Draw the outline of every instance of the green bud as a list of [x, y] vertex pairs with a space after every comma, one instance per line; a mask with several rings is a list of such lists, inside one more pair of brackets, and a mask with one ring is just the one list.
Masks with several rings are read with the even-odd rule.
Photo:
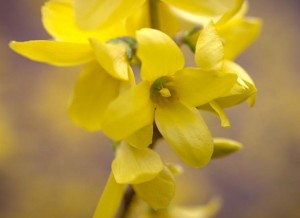
[[213, 158], [218, 158], [226, 156], [234, 152], [238, 151], [242, 148], [242, 144], [236, 141], [230, 139], [222, 138], [214, 138], [214, 151], [212, 157]]

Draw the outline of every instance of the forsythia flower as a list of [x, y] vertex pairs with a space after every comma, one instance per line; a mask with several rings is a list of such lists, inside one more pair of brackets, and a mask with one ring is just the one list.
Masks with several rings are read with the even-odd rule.
[[[261, 20], [257, 18], [245, 17], [244, 16], [248, 8], [248, 4], [242, 0], [230, 1], [187, 1], [165, 0], [165, 2], [175, 5], [177, 9], [168, 4], [168, 13], [160, 14], [166, 18], [163, 19], [161, 24], [162, 30], [173, 36], [181, 30], [183, 26], [189, 29], [196, 25], [205, 26], [213, 20], [216, 24], [215, 28], [224, 46], [224, 60], [233, 60], [255, 40], [259, 34], [261, 27]], [[229, 107], [240, 103], [247, 100], [252, 107], [255, 101], [256, 88], [250, 76], [238, 65], [233, 62], [226, 64], [235, 70], [239, 78], [235, 87], [227, 98], [219, 99], [218, 103], [222, 107]], [[210, 16], [209, 10], [203, 12], [203, 8], [213, 7], [215, 12], [221, 8], [227, 12], [222, 17], [218, 16]], [[185, 40], [192, 48], [194, 46], [196, 38], [193, 36], [188, 36]], [[200, 29], [200, 35], [203, 30]], [[163, 21], [167, 19], [167, 23]], [[208, 6], [202, 6], [206, 4]]]
[[74, 18], [72, 1], [66, 0], [51, 0], [44, 5], [42, 9], [42, 16], [44, 25], [49, 34], [53, 36], [55, 40], [37, 40], [22, 42], [12, 42], [10, 45], [13, 50], [33, 60], [47, 63], [58, 66], [69, 66], [85, 64], [85, 65], [77, 81], [71, 103], [69, 109], [69, 113], [74, 122], [90, 130], [99, 130], [101, 127], [101, 122], [103, 114], [108, 104], [118, 96], [119, 92], [134, 82], [133, 73], [128, 60], [127, 53], [128, 45], [124, 43], [104, 43], [109, 39], [126, 33], [125, 28], [123, 24], [117, 24], [111, 28], [89, 31], [83, 30], [76, 26]]
[[[152, 124], [154, 119], [161, 134], [181, 158], [193, 167], [200, 167], [206, 164], [210, 160], [213, 150], [213, 140], [207, 127], [196, 107], [200, 106], [209, 102], [218, 97], [226, 94], [232, 87], [236, 80], [236, 76], [229, 72], [223, 72], [223, 68], [221, 68], [207, 72], [199, 68], [184, 68], [184, 58], [180, 50], [171, 38], [159, 31], [151, 29], [143, 29], [137, 32], [138, 50], [138, 55], [142, 62], [141, 73], [142, 82], [121, 95], [109, 105], [102, 122], [103, 131], [110, 137], [116, 140], [123, 139], [145, 126]], [[217, 47], [205, 47], [205, 49], [210, 49], [210, 57], [202, 61], [204, 65], [219, 59]], [[198, 43], [206, 43], [202, 41]]]
[[[104, 28], [123, 20], [128, 17], [142, 6], [144, 3], [149, 4], [150, 0], [103, 0], [99, 1], [89, 0], [81, 1], [83, 0], [55, 0], [58, 1], [71, 3], [74, 1], [74, 5], [75, 19], [78, 25], [83, 28], [90, 29]], [[179, 0], [164, 0], [162, 1], [174, 6], [190, 12], [199, 13], [204, 14], [210, 18], [224, 14], [226, 11], [231, 9], [234, 5], [235, 0], [219, 1], [221, 0], [187, 0], [183, 1]], [[159, 4], [159, 1], [156, 2]]]
[[188, 218], [211, 218], [215, 216], [219, 210], [221, 205], [220, 206], [221, 202], [219, 198], [213, 198], [212, 200], [205, 205], [197, 206], [191, 206], [187, 207], [187, 206], [172, 205], [168, 208], [163, 210], [155, 211], [149, 211], [149, 210], [145, 213], [140, 218]]
[[[222, 108], [232, 106], [241, 102], [250, 97], [254, 95], [255, 97], [256, 89], [254, 83], [248, 75], [240, 66], [233, 62], [224, 58], [225, 51], [225, 47], [222, 42], [222, 38], [219, 36], [215, 25], [211, 23], [204, 27], [201, 31], [197, 40], [197, 43], [195, 47], [195, 61], [198, 66], [202, 69], [206, 71], [210, 71], [214, 69], [223, 69], [224, 72], [230, 72], [236, 74], [237, 78], [236, 83], [232, 89], [226, 95], [220, 96], [213, 101], [206, 105], [199, 107], [202, 109], [209, 109], [209, 108], [217, 113], [221, 119], [223, 126], [231, 126]], [[214, 55], [211, 54], [211, 51], [214, 51]]]

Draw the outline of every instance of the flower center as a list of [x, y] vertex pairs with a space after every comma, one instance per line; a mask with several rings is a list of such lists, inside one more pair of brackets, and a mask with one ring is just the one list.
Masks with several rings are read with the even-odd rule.
[[176, 92], [174, 87], [174, 83], [172, 77], [164, 76], [165, 77], [161, 77], [154, 81], [150, 89], [151, 100], [156, 104], [160, 106], [162, 106], [169, 102], [173, 101], [178, 98], [177, 97]]

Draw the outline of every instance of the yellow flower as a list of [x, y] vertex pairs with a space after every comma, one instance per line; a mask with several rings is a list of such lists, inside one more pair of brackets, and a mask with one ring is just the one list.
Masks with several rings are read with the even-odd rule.
[[106, 28], [117, 23], [121, 21], [121, 22], [139, 8], [146, 0], [100, 0], [102, 1], [88, 0], [83, 1], [81, 0], [74, 0], [75, 16], [77, 24], [81, 27], [88, 29], [102, 28]]
[[[226, 94], [232, 87], [236, 80], [236, 75], [229, 73], [224, 73], [222, 68], [208, 72], [197, 68], [183, 68], [184, 64], [184, 58], [180, 50], [171, 38], [159, 31], [151, 29], [143, 29], [137, 32], [138, 50], [138, 55], [142, 62], [141, 73], [142, 82], [124, 93], [111, 103], [105, 113], [102, 125], [104, 133], [115, 140], [119, 140], [127, 137], [145, 126], [151, 125], [154, 120], [160, 132], [178, 155], [183, 160], [194, 167], [200, 167], [206, 164], [210, 160], [213, 150], [213, 142], [209, 131], [206, 125], [196, 107], [207, 103], [218, 97]], [[218, 49], [214, 48], [210, 51], [211, 60], [218, 59]], [[209, 60], [203, 62], [209, 64]]]
[[[251, 44], [259, 35], [261, 27], [261, 20], [257, 18], [245, 17], [245, 15], [248, 9], [248, 5], [247, 1], [239, 0], [234, 1], [198, 1], [200, 6], [202, 4], [207, 4], [206, 8], [215, 4], [223, 5], [223, 7], [216, 7], [221, 8], [223, 13], [219, 13], [218, 16], [209, 16], [209, 13], [204, 13], [201, 7], [194, 5], [193, 10], [185, 11], [186, 7], [181, 6], [180, 9], [174, 8], [169, 5], [169, 13], [164, 13], [167, 19], [162, 19], [162, 31], [166, 32], [170, 35], [173, 36], [182, 30], [183, 25], [187, 29], [191, 29], [194, 25], [206, 26], [212, 21], [217, 24], [216, 28], [219, 35], [222, 39], [225, 48], [224, 55], [225, 59], [233, 60]], [[177, 1], [182, 4], [186, 4], [186, 1]], [[166, 2], [172, 3], [174, 0], [166, 0]], [[196, 43], [191, 38], [190, 38], [192, 44]]]
[[171, 205], [169, 208], [161, 210], [156, 211], [152, 211], [146, 210], [148, 211], [144, 214], [143, 214], [141, 218], [193, 218], [211, 218], [215, 216], [218, 212], [220, 210], [221, 204], [221, 200], [218, 198], [214, 198], [207, 203], [207, 204], [199, 206], [187, 206]]
[[70, 116], [74, 122], [89, 130], [97, 130], [101, 129], [101, 122], [104, 111], [109, 103], [118, 96], [121, 91], [134, 82], [133, 73], [128, 61], [127, 53], [128, 45], [125, 43], [104, 43], [109, 39], [126, 33], [124, 24], [117, 24], [110, 28], [99, 30], [94, 30], [88, 31], [80, 29], [76, 24], [74, 18], [72, 1], [64, 0], [51, 0], [44, 5], [42, 9], [42, 18], [44, 26], [49, 33], [56, 40], [37, 40], [22, 42], [11, 42], [10, 47], [18, 53], [32, 60], [46, 63], [58, 66], [67, 66], [80, 65], [84, 64], [84, 67], [77, 81], [71, 103], [69, 109]]
[[[202, 109], [210, 110], [216, 112], [220, 118], [222, 126], [227, 127], [231, 125], [226, 115], [222, 109], [233, 106], [245, 101], [248, 101], [251, 106], [253, 106], [255, 102], [256, 93], [257, 91], [254, 83], [246, 71], [242, 67], [235, 63], [229, 60], [225, 56], [226, 52], [229, 48], [224, 45], [222, 37], [219, 35], [217, 27], [211, 23], [202, 29], [200, 33], [198, 38], [198, 42], [196, 45], [195, 62], [204, 69], [211, 69], [218, 67], [222, 67], [226, 73], [227, 72], [235, 73], [238, 78], [233, 88], [226, 95], [218, 97], [208, 104], [200, 107]], [[209, 57], [209, 48], [213, 46], [212, 44], [216, 44], [218, 42], [222, 44], [218, 48], [220, 49], [218, 59], [213, 61], [209, 64], [201, 63], [206, 58], [204, 57]], [[206, 40], [210, 41], [211, 45], [207, 43], [202, 46], [200, 42], [206, 41]], [[215, 38], [215, 42], [206, 37], [209, 35], [213, 36]], [[197, 52], [198, 49], [204, 52]]]

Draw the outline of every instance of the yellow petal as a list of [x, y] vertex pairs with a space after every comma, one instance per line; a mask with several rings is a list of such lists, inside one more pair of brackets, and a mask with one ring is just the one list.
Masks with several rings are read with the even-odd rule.
[[197, 206], [176, 206], [172, 207], [169, 209], [169, 213], [170, 217], [175, 218], [211, 218], [215, 216], [220, 209], [221, 205], [221, 200], [218, 198], [213, 198], [212, 200], [205, 205]]
[[166, 166], [163, 171], [162, 171], [152, 180], [144, 183], [138, 184], [133, 185], [133, 187], [139, 197], [149, 204], [149, 206], [156, 210], [168, 207], [168, 206], [173, 198], [175, 193], [175, 181], [174, 177], [170, 171]]
[[125, 184], [133, 184], [142, 183], [148, 181], [152, 179], [163, 170], [163, 164], [158, 154], [154, 151], [148, 148], [142, 149], [137, 149], [131, 146], [127, 142], [123, 142], [120, 146], [117, 151], [116, 156], [112, 164], [112, 170], [114, 174], [115, 178], [118, 183]]
[[147, 0], [146, 2], [133, 12], [126, 20], [126, 26], [128, 34], [129, 35], [135, 37], [136, 35], [136, 31], [142, 28], [145, 28], [150, 27], [149, 12], [149, 4]]
[[238, 151], [242, 148], [242, 144], [236, 141], [231, 139], [221, 138], [214, 138], [214, 150], [212, 158], [217, 158], [226, 156], [234, 152]]
[[94, 212], [93, 218], [103, 218], [101, 217], [111, 218], [115, 217], [116, 214], [122, 200], [125, 189], [126, 186], [124, 184], [120, 184], [116, 183], [116, 182], [112, 174], [112, 172], [110, 175], [107, 183], [101, 197], [96, 209], [95, 214]]
[[186, 1], [178, 0], [163, 0], [163, 1], [181, 9], [189, 11], [189, 12], [200, 13], [207, 15], [221, 15], [234, 6], [234, 0], [221, 0], [223, 1], [217, 0], [184, 0]]
[[104, 112], [107, 107], [118, 95], [120, 87], [120, 81], [112, 77], [96, 62], [92, 62], [86, 66], [81, 73], [76, 83], [75, 89], [72, 98], [68, 111], [71, 118], [74, 122], [83, 127], [89, 130], [101, 130], [101, 121], [103, 117]]
[[156, 4], [158, 4], [158, 9], [159, 25], [159, 29], [163, 32], [172, 37], [173, 37], [177, 34], [182, 30], [185, 29], [189, 29], [184, 27], [182, 24], [184, 19], [180, 19], [173, 11], [173, 7], [171, 7], [163, 2], [160, 1]]
[[260, 33], [261, 27], [261, 21], [260, 19], [252, 18], [242, 18], [238, 19], [234, 19], [226, 24], [219, 27], [217, 28], [219, 36], [223, 39], [224, 43], [225, 56], [223, 57], [226, 59], [232, 60], [234, 59], [241, 53], [257, 38]]
[[240, 103], [249, 99], [250, 103], [253, 103], [249, 105], [253, 106], [255, 100], [255, 96], [257, 91], [255, 85], [253, 81], [244, 69], [237, 64], [233, 62], [229, 61], [225, 61], [224, 64], [224, 71], [232, 73], [235, 73], [238, 77], [236, 84], [230, 92], [224, 96], [216, 100], [221, 107], [223, 108], [232, 106]]
[[216, 70], [221, 68], [223, 63], [224, 55], [224, 48], [222, 42], [222, 41], [216, 30], [216, 29], [212, 23], [211, 23], [205, 27], [200, 33], [197, 41], [195, 53], [195, 60], [196, 64], [204, 70]]
[[224, 111], [217, 102], [213, 101], [209, 103], [210, 105], [217, 114], [219, 117], [221, 121], [221, 125], [224, 127], [230, 127], [230, 122], [225, 112]]
[[[166, 24], [171, 22], [171, 24], [175, 24], [177, 20], [177, 32], [174, 33], [178, 33], [180, 29], [189, 29], [196, 25], [200, 25], [205, 26], [209, 24], [210, 22], [214, 22], [215, 23], [219, 21], [225, 11], [228, 11], [225, 13], [232, 12], [229, 14], [227, 14], [226, 19], [224, 18], [223, 20], [224, 22], [231, 18], [231, 19], [238, 18], [244, 16], [248, 8], [248, 5], [246, 1], [242, 6], [238, 12], [237, 9], [241, 6], [237, 6], [237, 4], [240, 4], [240, 0], [228, 0], [232, 2], [230, 5], [222, 10], [223, 12], [217, 13], [213, 13], [209, 14], [205, 13], [201, 13], [201, 10], [196, 11], [190, 10], [191, 11], [184, 10], [168, 5], [169, 10], [173, 15], [172, 20], [168, 20], [171, 19], [165, 16], [166, 15], [162, 15], [160, 16], [165, 17], [169, 19], [167, 19], [159, 22], [161, 23], [165, 23]], [[162, 30], [165, 32], [164, 28], [160, 30]], [[233, 1], [237, 2], [233, 4]], [[204, 2], [209, 2], [207, 1], [201, 1]], [[217, 0], [218, 1], [221, 3], [221, 1]], [[193, 8], [197, 10], [195, 7]], [[165, 26], [161, 26], [159, 27], [163, 27]]]
[[146, 148], [152, 143], [153, 129], [153, 124], [149, 125], [148, 125], [135, 132], [135, 133], [129, 136], [126, 140], [132, 146], [139, 149]]
[[178, 70], [183, 68], [184, 64], [184, 57], [182, 53], [174, 41], [170, 37], [163, 33], [157, 30], [144, 28], [144, 29], [138, 31], [137, 34], [138, 47], [137, 54], [142, 61], [141, 72], [141, 76], [143, 80], [152, 81], [160, 77], [174, 74]]
[[86, 1], [78, 0], [74, 0], [75, 16], [77, 24], [81, 27], [86, 29], [105, 28], [109, 26], [117, 24], [121, 22], [140, 6], [144, 3], [144, 0], [100, 0], [102, 1], [96, 0], [84, 0]]
[[127, 47], [126, 45], [122, 43], [114, 44], [104, 43], [96, 39], [90, 39], [90, 42], [94, 50], [97, 60], [104, 69], [112, 76], [118, 79], [124, 80], [128, 80], [129, 75], [128, 68], [128, 60], [126, 51]]
[[170, 145], [180, 158], [193, 167], [201, 167], [207, 164], [211, 157], [213, 150], [213, 144], [211, 134], [197, 109], [189, 107], [178, 102], [172, 104], [165, 107], [160, 107], [156, 109], [155, 116], [155, 120], [158, 128], [161, 133], [165, 139]]
[[120, 140], [128, 137], [135, 132], [145, 126], [149, 125], [153, 122], [154, 110], [152, 103], [149, 97], [150, 95], [149, 90], [150, 88], [148, 82], [141, 82], [141, 83], [120, 95], [116, 100], [111, 103], [106, 112], [102, 124], [104, 133], [111, 138], [115, 140]]
[[[73, 4], [72, 0], [61, 1], [53, 0], [49, 0], [42, 8], [42, 18], [43, 24], [45, 28], [51, 36], [58, 40], [64, 41], [75, 42], [86, 42], [87, 44], [89, 38], [96, 38], [100, 40], [106, 40], [117, 36], [126, 34], [126, 30], [125, 25], [121, 22], [113, 26], [100, 30], [84, 30], [77, 26], [75, 22]], [[83, 1], [84, 4], [87, 1]]]
[[224, 24], [234, 17], [235, 16], [241, 11], [242, 11], [243, 7], [245, 4], [244, 5], [244, 0], [235, 0], [235, 4], [234, 7], [233, 7], [229, 10], [217, 21], [216, 25], [220, 25]]
[[16, 42], [14, 41], [10, 43], [10, 47], [16, 52], [32, 60], [58, 66], [69, 66], [83, 64], [88, 62], [94, 59], [95, 57], [89, 45], [84, 43], [73, 43], [61, 42], [46, 40], [32, 40], [34, 41]]
[[224, 95], [229, 92], [236, 82], [237, 76], [233, 73], [213, 72], [207, 72], [197, 68], [186, 68], [181, 71], [178, 71], [174, 77], [174, 81], [176, 89], [179, 99], [189, 104], [197, 107]]

